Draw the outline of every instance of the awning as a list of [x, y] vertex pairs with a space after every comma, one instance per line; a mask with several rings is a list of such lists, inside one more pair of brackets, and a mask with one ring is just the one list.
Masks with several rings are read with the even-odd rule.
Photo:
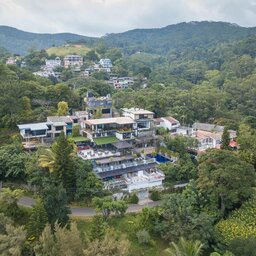
[[126, 149], [134, 147], [129, 143], [126, 141], [120, 141], [118, 142], [112, 143], [113, 146], [118, 149]]
[[93, 142], [94, 141], [96, 145], [100, 145], [111, 144], [115, 142], [116, 142], [120, 141], [115, 137], [102, 137], [100, 138], [93, 138]]

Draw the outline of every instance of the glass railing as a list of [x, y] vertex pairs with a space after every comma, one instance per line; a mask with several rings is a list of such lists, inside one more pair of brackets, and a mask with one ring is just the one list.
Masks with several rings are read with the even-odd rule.
[[137, 160], [136, 161], [123, 163], [124, 164], [115, 164], [108, 167], [98, 167], [94, 168], [94, 171], [97, 172], [106, 172], [121, 169], [125, 169], [131, 167], [136, 167], [142, 165], [146, 165], [151, 163], [155, 163], [157, 161], [153, 158], [149, 159]]

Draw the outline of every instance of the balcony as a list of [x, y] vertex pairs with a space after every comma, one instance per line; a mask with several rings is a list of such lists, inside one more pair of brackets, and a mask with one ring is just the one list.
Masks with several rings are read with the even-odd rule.
[[128, 133], [131, 132], [129, 133], [133, 132], [132, 128], [121, 128], [116, 130], [118, 131], [116, 132], [121, 133]]
[[132, 167], [136, 167], [151, 164], [156, 162], [154, 158], [146, 158], [148, 159], [140, 158], [136, 158], [138, 159], [134, 159], [134, 161], [128, 161], [121, 164], [111, 164], [110, 166], [96, 167], [95, 166], [94, 170], [96, 173], [107, 172], [122, 169], [127, 169]]
[[135, 175], [128, 176], [125, 181], [126, 181], [127, 188], [129, 192], [131, 192], [135, 190], [147, 189], [149, 188], [162, 187], [162, 181], [164, 180], [165, 176], [162, 172], [156, 169], [149, 172], [145, 171], [141, 172], [139, 172]]

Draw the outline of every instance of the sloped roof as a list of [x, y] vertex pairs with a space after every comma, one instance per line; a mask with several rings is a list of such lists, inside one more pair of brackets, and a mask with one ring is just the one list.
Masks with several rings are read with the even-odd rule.
[[196, 138], [201, 139], [207, 138], [211, 138], [217, 140], [221, 140], [222, 134], [222, 132], [214, 133], [216, 132], [210, 132], [201, 130], [197, 130], [199, 131], [196, 131]]
[[200, 130], [212, 132], [223, 132], [224, 130], [224, 126], [214, 125], [216, 124], [200, 123], [194, 123], [192, 127], [195, 129]]
[[164, 117], [161, 119], [166, 119], [168, 121], [172, 123], [176, 123], [180, 122], [171, 116], [167, 116], [169, 117]]

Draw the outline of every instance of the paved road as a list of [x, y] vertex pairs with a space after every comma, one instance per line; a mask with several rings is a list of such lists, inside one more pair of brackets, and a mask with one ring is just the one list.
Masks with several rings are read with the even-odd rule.
[[[96, 212], [93, 208], [77, 208], [73, 207], [71, 208], [72, 216], [79, 217], [88, 217], [93, 216], [97, 213]], [[129, 205], [129, 206], [127, 210], [128, 213], [135, 213], [140, 211], [145, 207], [153, 207], [159, 205], [160, 202], [146, 202], [142, 205], [137, 204]], [[27, 197], [23, 197], [19, 200], [18, 204], [26, 207], [30, 207], [30, 208], [35, 204], [35, 200], [33, 198]]]

